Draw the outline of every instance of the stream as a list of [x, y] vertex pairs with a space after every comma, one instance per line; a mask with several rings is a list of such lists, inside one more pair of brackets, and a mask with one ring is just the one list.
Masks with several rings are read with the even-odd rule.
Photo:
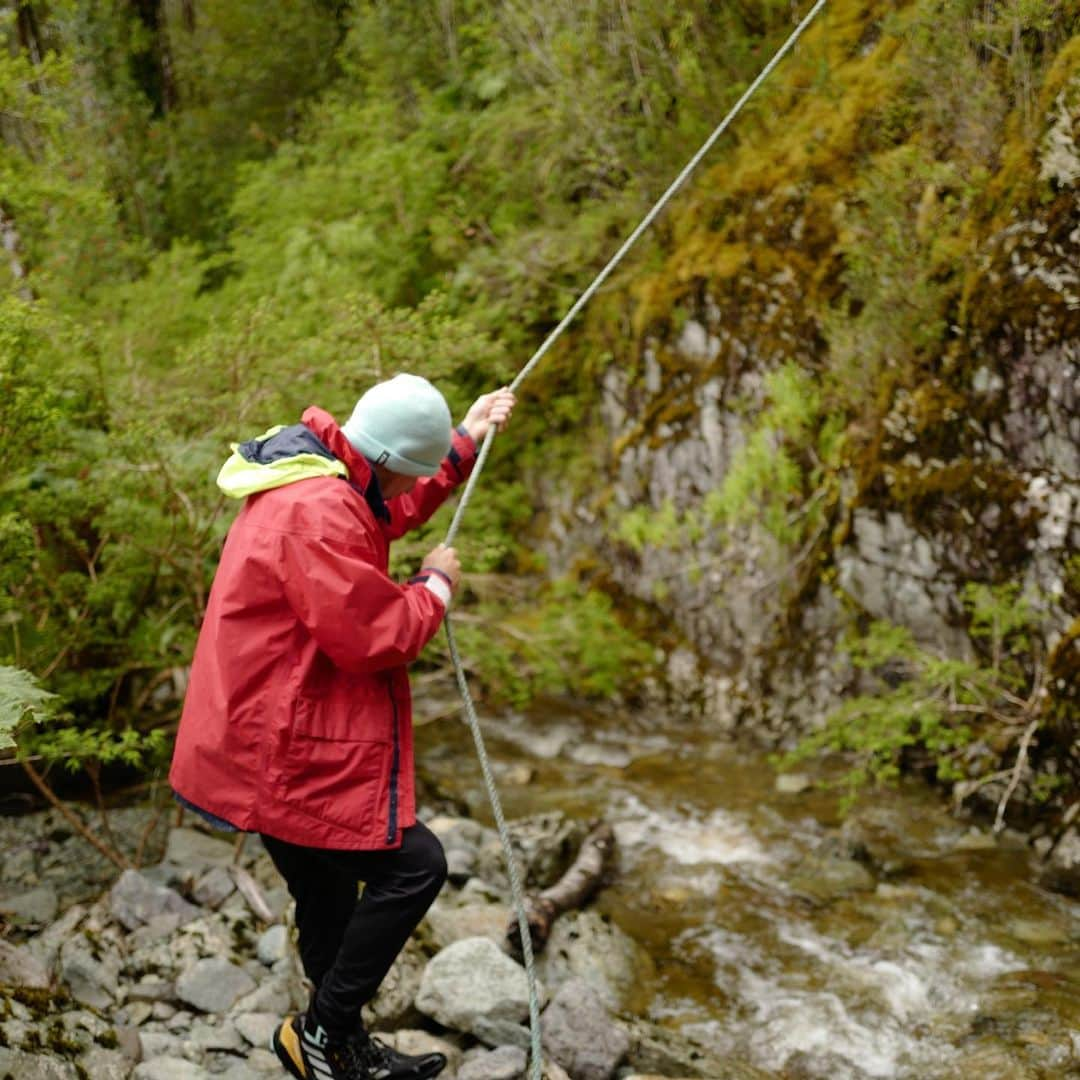
[[[845, 820], [839, 813], [837, 794], [814, 787], [782, 791], [766, 755], [709, 738], [699, 728], [632, 715], [615, 718], [561, 716], [484, 719], [483, 730], [507, 817], [557, 810], [582, 819], [603, 818], [614, 825], [619, 847], [618, 872], [594, 902], [598, 909], [646, 947], [657, 965], [654, 985], [641, 987], [640, 1013], [725, 1056], [791, 1080], [853, 1080], [866, 1077], [908, 1080], [1016, 1080], [1080, 1076], [1080, 904], [1033, 885], [1034, 859], [1019, 836], [995, 836], [949, 815], [936, 794], [915, 783], [864, 797]], [[429, 784], [467, 804], [477, 819], [492, 822], [471, 737], [463, 722], [443, 719], [417, 728], [418, 763]]]

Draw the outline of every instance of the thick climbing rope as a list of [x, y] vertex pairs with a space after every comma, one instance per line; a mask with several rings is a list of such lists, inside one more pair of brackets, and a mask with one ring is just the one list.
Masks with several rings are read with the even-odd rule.
[[[451, 660], [463, 702], [466, 719], [472, 734], [506, 863], [520, 936], [528, 989], [531, 1051], [530, 1074], [532, 1080], [542, 1080], [542, 1054], [538, 996], [534, 959], [519, 870], [483, 739], [478, 718], [454, 634], [451, 617], [448, 612], [444, 620]], [[510, 384], [508, 388], [515, 391], [619, 264], [630, 249], [649, 227], [746, 104], [823, 8], [828, 0], [818, 0], [788, 38], [608, 262], [546, 338]], [[494, 440], [496, 428], [492, 425], [487, 432], [443, 543], [452, 544]]]

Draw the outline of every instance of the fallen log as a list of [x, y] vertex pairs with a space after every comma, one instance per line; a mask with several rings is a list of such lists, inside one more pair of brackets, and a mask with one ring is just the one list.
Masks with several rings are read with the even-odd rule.
[[[554, 921], [564, 912], [579, 908], [598, 890], [615, 851], [615, 834], [610, 824], [602, 823], [593, 828], [585, 838], [572, 865], [556, 883], [538, 894], [525, 898], [525, 910], [533, 952], [541, 952], [549, 938]], [[506, 945], [517, 958], [522, 956], [520, 926], [515, 914], [511, 919], [506, 932]]]

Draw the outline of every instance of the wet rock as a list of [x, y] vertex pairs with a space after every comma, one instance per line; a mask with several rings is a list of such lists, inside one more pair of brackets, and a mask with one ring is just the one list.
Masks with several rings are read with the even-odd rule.
[[586, 982], [575, 979], [567, 982], [558, 992], [544, 1012], [542, 1020], [543, 1042], [546, 1051], [576, 1080], [609, 1080], [630, 1049], [630, 1037], [612, 1018], [599, 996]]
[[491, 1050], [474, 1050], [466, 1054], [463, 1062], [456, 1072], [457, 1080], [521, 1080], [526, 1076], [527, 1054], [523, 1049], [513, 1046], [502, 1046]]
[[635, 1017], [623, 1024], [631, 1040], [626, 1060], [629, 1067], [640, 1073], [670, 1077], [702, 1077], [717, 1078], [724, 1077], [727, 1063], [707, 1048], [695, 1042], [693, 1038]]
[[654, 975], [654, 965], [647, 952], [615, 924], [605, 920], [597, 912], [587, 910], [567, 913], [555, 922], [547, 946], [536, 962], [541, 977], [549, 987], [558, 987], [572, 979], [581, 979], [592, 987], [610, 1007], [623, 1008], [633, 1004], [637, 993], [641, 987], [650, 983]]
[[110, 909], [114, 918], [127, 929], [132, 931], [150, 922], [153, 918], [167, 914], [178, 916], [178, 925], [197, 917], [201, 914], [198, 908], [185, 900], [176, 891], [153, 882], [137, 871], [130, 869], [123, 872], [109, 894]]
[[1049, 946], [1065, 944], [1071, 939], [1068, 929], [1056, 923], [1045, 920], [1019, 918], [1010, 921], [1007, 927], [1007, 931], [1012, 938], [1025, 944], [1039, 946]]
[[19, 922], [41, 925], [49, 923], [55, 919], [58, 908], [58, 896], [52, 885], [45, 884], [25, 892], [10, 896], [0, 901], [0, 913], [12, 917]]
[[50, 982], [49, 972], [44, 964], [27, 948], [14, 945], [0, 938], [0, 985], [42, 989], [48, 987]]
[[214, 957], [200, 960], [178, 978], [176, 988], [179, 999], [203, 1011], [216, 1013], [225, 1012], [243, 996], [252, 992], [256, 987], [256, 983], [248, 973], [223, 958]]
[[800, 794], [810, 789], [814, 783], [808, 775], [800, 773], [781, 773], [776, 777], [775, 786], [776, 791], [781, 794]]
[[[474, 938], [454, 943], [436, 955], [426, 966], [415, 1004], [422, 1013], [455, 1030], [473, 1033], [477, 1021], [485, 1019], [519, 1022], [528, 1015], [528, 990], [525, 971], [488, 939]], [[542, 987], [537, 987], [542, 1002], [544, 995]]]
[[234, 845], [228, 841], [211, 836], [192, 828], [181, 827], [170, 830], [166, 848], [165, 861], [175, 866], [191, 872], [200, 872], [215, 866], [227, 867], [234, 862]]
[[967, 1049], [961, 1054], [960, 1059], [942, 1073], [941, 1080], [971, 1080], [977, 1076], [981, 1080], [1035, 1080], [1039, 1074], [1025, 1064], [1017, 1053], [1004, 1044], [994, 1043], [971, 1049]]
[[861, 864], [855, 860], [813, 853], [801, 862], [788, 882], [790, 888], [795, 894], [816, 904], [826, 904], [852, 893], [874, 890], [876, 882], [872, 874]]
[[1073, 824], [1065, 833], [1055, 846], [1039, 875], [1039, 883], [1044, 887], [1074, 898], [1080, 898], [1080, 830]]

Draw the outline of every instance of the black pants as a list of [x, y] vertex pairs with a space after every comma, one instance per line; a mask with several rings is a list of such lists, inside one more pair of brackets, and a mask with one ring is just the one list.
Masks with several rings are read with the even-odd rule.
[[[439, 839], [420, 822], [404, 830], [399, 849], [380, 851], [333, 850], [302, 847], [263, 834], [262, 841], [295, 900], [300, 955], [306, 973], [316, 987], [313, 1002], [314, 1015], [333, 1040], [357, 1031], [361, 1024], [361, 1007], [372, 998], [405, 943], [436, 897], [446, 877], [446, 859]], [[365, 885], [358, 898], [358, 883]]]

